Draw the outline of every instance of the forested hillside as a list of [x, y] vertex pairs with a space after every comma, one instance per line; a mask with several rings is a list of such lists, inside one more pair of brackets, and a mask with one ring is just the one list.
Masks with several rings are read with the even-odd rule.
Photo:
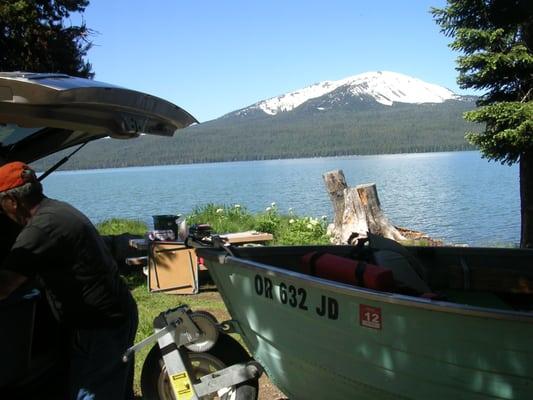
[[[89, 144], [66, 164], [64, 169], [100, 168], [245, 160], [393, 153], [468, 150], [473, 148], [464, 140], [465, 131], [477, 128], [466, 123], [462, 117], [463, 112], [474, 108], [473, 100], [451, 100], [438, 104], [410, 104], [398, 103], [388, 106], [359, 99], [357, 107], [350, 103], [326, 111], [311, 102], [289, 113], [280, 113], [273, 116], [262, 113], [243, 116], [233, 114], [179, 131], [172, 138], [145, 136], [131, 140], [104, 139]], [[46, 169], [65, 153], [49, 157], [33, 165], [39, 169]]]

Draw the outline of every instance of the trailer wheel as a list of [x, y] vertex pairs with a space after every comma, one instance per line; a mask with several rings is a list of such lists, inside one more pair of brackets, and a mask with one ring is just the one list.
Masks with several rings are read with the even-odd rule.
[[[203, 376], [239, 362], [246, 362], [252, 359], [240, 344], [228, 335], [222, 334], [218, 339], [216, 344], [210, 351], [201, 353], [188, 352], [189, 359], [193, 368], [196, 378]], [[149, 352], [143, 365], [141, 376], [141, 387], [143, 399], [148, 400], [172, 400], [174, 399], [160, 350], [157, 343]], [[258, 393], [258, 380], [252, 380], [230, 387], [221, 389], [216, 393], [203, 397], [202, 399], [241, 400], [256, 400]]]

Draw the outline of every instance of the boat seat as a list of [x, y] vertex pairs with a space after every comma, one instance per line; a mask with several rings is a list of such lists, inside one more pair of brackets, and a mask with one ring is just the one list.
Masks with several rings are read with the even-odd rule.
[[368, 242], [373, 252], [373, 256], [376, 264], [387, 268], [391, 269], [394, 277], [395, 284], [400, 288], [406, 288], [419, 294], [430, 293], [431, 289], [425, 281], [425, 273], [424, 268], [420, 262], [406, 249], [396, 241], [372, 234], [368, 232]]

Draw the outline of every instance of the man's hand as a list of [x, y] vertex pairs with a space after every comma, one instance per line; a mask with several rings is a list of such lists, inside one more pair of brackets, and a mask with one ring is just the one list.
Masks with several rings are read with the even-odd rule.
[[0, 270], [0, 301], [6, 298], [22, 284], [27, 280], [27, 277], [23, 275], [7, 270]]

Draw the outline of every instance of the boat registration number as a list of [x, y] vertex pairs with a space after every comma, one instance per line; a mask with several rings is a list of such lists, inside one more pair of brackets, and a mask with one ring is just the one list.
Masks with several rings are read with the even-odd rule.
[[[317, 316], [331, 320], [338, 320], [341, 311], [339, 301], [335, 298], [328, 295], [321, 294], [317, 300], [310, 299], [305, 288], [283, 282], [274, 282], [269, 278], [256, 273], [254, 280], [255, 295], [274, 301], [279, 302], [282, 306], [286, 306], [301, 311], [315, 313]], [[382, 315], [381, 308], [363, 304], [359, 304], [359, 324], [364, 327], [378, 330], [382, 330]]]
[[331, 296], [321, 295], [319, 301], [312, 304], [308, 296], [307, 289], [283, 282], [274, 284], [270, 278], [257, 274], [254, 279], [255, 294], [262, 297], [272, 300], [277, 301], [285, 306], [307, 312], [313, 312], [320, 317], [336, 321], [339, 317], [339, 302]]

